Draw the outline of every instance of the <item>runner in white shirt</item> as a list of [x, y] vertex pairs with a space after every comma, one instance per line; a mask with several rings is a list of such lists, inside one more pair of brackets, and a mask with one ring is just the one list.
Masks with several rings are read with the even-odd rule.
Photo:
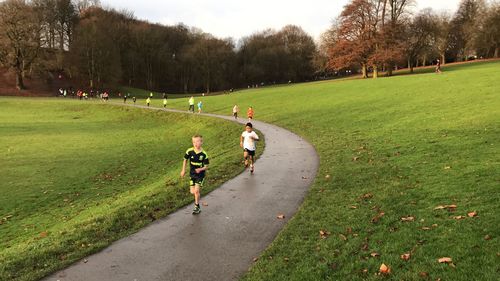
[[248, 167], [250, 164], [250, 172], [253, 173], [254, 171], [254, 159], [256, 147], [255, 141], [258, 141], [259, 139], [258, 135], [253, 131], [253, 126], [251, 123], [247, 123], [245, 129], [245, 130], [240, 137], [240, 145], [244, 150], [245, 167]]

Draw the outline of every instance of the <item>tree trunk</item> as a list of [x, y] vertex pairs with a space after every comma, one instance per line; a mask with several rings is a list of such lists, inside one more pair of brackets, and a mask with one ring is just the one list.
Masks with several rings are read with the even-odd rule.
[[441, 65], [445, 65], [446, 63], [446, 58], [444, 53], [442, 53], [441, 56]]
[[373, 78], [378, 78], [378, 67], [379, 66], [375, 65], [373, 67]]
[[414, 73], [414, 69], [412, 64], [409, 58], [408, 61], [408, 68], [410, 69], [410, 73]]
[[497, 58], [499, 57], [499, 50], [500, 48], [498, 46], [495, 48], [494, 57]]
[[425, 55], [424, 55], [422, 63], [422, 66], [425, 67], [426, 65], [427, 56]]
[[362, 66], [362, 78], [366, 78], [368, 77], [367, 74], [367, 68], [366, 64], [363, 63]]
[[23, 80], [22, 71], [16, 71], [16, 88], [19, 90], [24, 90], [25, 88], [25, 86]]
[[393, 74], [393, 70], [394, 66], [391, 64], [389, 64], [387, 68], [387, 71], [386, 76], [392, 76]]

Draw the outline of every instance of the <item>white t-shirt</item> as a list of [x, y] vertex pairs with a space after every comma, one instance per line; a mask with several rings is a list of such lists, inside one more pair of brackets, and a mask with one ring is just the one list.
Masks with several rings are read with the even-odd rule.
[[250, 132], [244, 131], [242, 134], [243, 140], [244, 138], [243, 144], [243, 148], [246, 149], [253, 151], [257, 150], [256, 149], [255, 140], [258, 140], [259, 138], [255, 131]]

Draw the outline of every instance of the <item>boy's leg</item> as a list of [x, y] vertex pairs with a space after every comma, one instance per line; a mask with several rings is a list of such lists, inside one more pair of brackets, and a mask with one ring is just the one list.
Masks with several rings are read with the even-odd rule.
[[191, 186], [192, 193], [194, 196], [195, 201], [195, 205], [194, 209], [192, 213], [195, 214], [199, 214], [201, 211], [200, 204], [199, 206], [200, 194], [200, 190], [202, 186], [204, 180], [202, 178], [201, 180], [197, 180], [193, 181], [195, 185]]
[[245, 149], [244, 154], [244, 159], [245, 167], [248, 167], [248, 153]]
[[254, 155], [255, 152], [253, 152], [250, 156], [250, 170], [252, 174], [254, 170], [254, 157], [255, 153]]
[[199, 205], [200, 193], [200, 185], [198, 184], [197, 183], [194, 187], [194, 191], [195, 205]]

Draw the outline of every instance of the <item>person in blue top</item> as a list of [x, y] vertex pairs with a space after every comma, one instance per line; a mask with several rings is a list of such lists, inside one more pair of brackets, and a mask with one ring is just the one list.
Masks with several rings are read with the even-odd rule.
[[201, 100], [200, 100], [197, 105], [198, 109], [198, 113], [201, 113], [202, 112], [202, 108], [203, 104]]

